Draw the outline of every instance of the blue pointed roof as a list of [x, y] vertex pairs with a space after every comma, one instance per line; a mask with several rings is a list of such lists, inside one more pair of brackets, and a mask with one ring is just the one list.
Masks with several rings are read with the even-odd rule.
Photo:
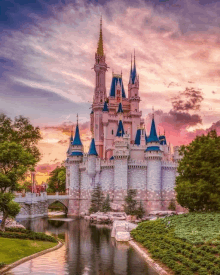
[[118, 128], [117, 131], [116, 136], [121, 137], [124, 135], [124, 131], [123, 124], [121, 120], [119, 120]]
[[145, 152], [152, 151], [161, 151], [159, 147], [160, 146], [149, 146], [151, 147], [147, 147], [147, 150], [146, 148]]
[[159, 140], [157, 136], [155, 122], [153, 117], [151, 127], [150, 134], [148, 138], [147, 142], [159, 142]]
[[161, 145], [166, 145], [167, 144], [165, 135], [161, 135], [160, 137], [159, 135], [159, 141]]
[[123, 113], [122, 103], [120, 102], [119, 104], [117, 113]]
[[93, 114], [94, 113], [92, 109], [90, 114]]
[[74, 141], [73, 140], [73, 131], [71, 130], [70, 142]]
[[88, 155], [94, 155], [98, 156], [98, 154], [96, 150], [95, 141], [93, 137], [92, 139], [89, 150]]
[[141, 137], [141, 129], [137, 129], [135, 140], [134, 144], [139, 145], [140, 145]]
[[146, 131], [145, 134], [145, 141], [147, 145], [148, 139], [148, 138], [146, 134]]
[[106, 101], [105, 101], [103, 109], [103, 112], [106, 112], [104, 111], [108, 112], [109, 111], [108, 106]]
[[134, 58], [134, 67], [132, 73], [132, 84], [134, 84], [136, 76], [136, 68], [135, 59], [135, 55]]
[[82, 142], [81, 142], [79, 130], [78, 124], [77, 122], [76, 128], [74, 140], [73, 139], [72, 145], [82, 145]]
[[114, 160], [114, 156], [113, 155], [110, 159], [110, 160]]
[[118, 82], [119, 80], [119, 82], [122, 87], [122, 98], [126, 98], [125, 92], [122, 79], [123, 78], [119, 77], [113, 75], [112, 80], [110, 91], [109, 97], [110, 96], [115, 97], [115, 88]]
[[71, 153], [70, 156], [83, 156], [83, 153], [81, 152], [75, 152], [75, 151]]
[[129, 84], [132, 79], [132, 55], [131, 57], [131, 66], [130, 73]]

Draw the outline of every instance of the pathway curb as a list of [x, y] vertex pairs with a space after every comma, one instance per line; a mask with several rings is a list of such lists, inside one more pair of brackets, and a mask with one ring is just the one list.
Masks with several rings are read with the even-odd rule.
[[169, 275], [169, 273], [168, 273], [148, 255], [135, 241], [131, 240], [130, 239], [129, 243], [140, 255], [141, 253], [141, 255], [149, 265], [151, 267], [157, 272], [158, 272], [159, 275]]
[[4, 274], [11, 269], [16, 267], [17, 266], [25, 262], [38, 257], [45, 254], [49, 252], [51, 252], [58, 249], [62, 247], [64, 243], [63, 243], [59, 241], [57, 245], [56, 246], [39, 252], [26, 257], [19, 260], [13, 263], [8, 265], [5, 267], [1, 269], [0, 270], [0, 274], [2, 275]]

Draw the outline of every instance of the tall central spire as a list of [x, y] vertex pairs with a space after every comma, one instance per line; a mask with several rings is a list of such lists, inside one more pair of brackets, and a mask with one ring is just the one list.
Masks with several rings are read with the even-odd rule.
[[97, 50], [97, 54], [100, 56], [104, 56], [103, 43], [102, 28], [102, 18], [101, 16], [100, 23], [100, 31], [98, 45]]

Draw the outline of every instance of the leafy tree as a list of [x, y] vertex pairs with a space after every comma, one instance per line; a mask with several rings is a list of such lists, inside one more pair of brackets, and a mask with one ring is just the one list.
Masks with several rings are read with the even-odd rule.
[[176, 179], [176, 183], [177, 201], [180, 205], [189, 209], [189, 211], [215, 211], [220, 210], [220, 137], [218, 137], [216, 131], [212, 130], [207, 135], [197, 136], [189, 145], [181, 147], [180, 154], [184, 156], [179, 163], [178, 170], [179, 175]]
[[106, 198], [103, 203], [102, 207], [102, 211], [106, 213], [106, 212], [111, 211], [110, 200], [109, 194], [107, 194]]
[[136, 212], [137, 218], [142, 219], [145, 213], [145, 211], [143, 207], [142, 201], [141, 200], [138, 209], [137, 207], [135, 214]]
[[[30, 124], [28, 119], [21, 116], [17, 118], [15, 118], [14, 122], [4, 114], [0, 114], [0, 188], [1, 204], [1, 208], [3, 212], [3, 221], [5, 221], [8, 216], [13, 216], [19, 208], [18, 204], [12, 201], [14, 195], [10, 194], [18, 188], [18, 182], [25, 179], [26, 172], [29, 170], [34, 170], [34, 167], [39, 160], [40, 156], [40, 153], [37, 147], [37, 141], [41, 138], [39, 129], [37, 126], [36, 128]], [[4, 222], [2, 222], [1, 226], [4, 230]]]
[[168, 210], [175, 211], [176, 210], [176, 206], [175, 201], [174, 199], [171, 199], [168, 207]]
[[100, 185], [97, 185], [93, 190], [91, 196], [91, 207], [90, 205], [89, 213], [94, 213], [102, 210], [102, 208], [104, 197], [102, 190]]
[[25, 190], [25, 192], [31, 191], [32, 183], [29, 181], [24, 181], [23, 183], [19, 184], [19, 187], [17, 189], [18, 191]]
[[125, 198], [124, 210], [127, 215], [136, 215], [136, 210], [137, 200], [136, 202], [135, 198], [137, 191], [134, 189], [129, 189], [127, 193], [127, 196]]
[[47, 191], [54, 192], [65, 192], [66, 188], [66, 167], [64, 166], [57, 166], [50, 174], [50, 178], [48, 180], [48, 187]]
[[1, 230], [4, 231], [5, 229], [5, 223], [7, 218], [10, 217], [14, 218], [20, 211], [20, 205], [17, 203], [13, 201], [14, 197], [15, 196], [11, 193], [0, 193], [0, 211], [4, 212], [3, 213], [3, 218], [1, 224]]

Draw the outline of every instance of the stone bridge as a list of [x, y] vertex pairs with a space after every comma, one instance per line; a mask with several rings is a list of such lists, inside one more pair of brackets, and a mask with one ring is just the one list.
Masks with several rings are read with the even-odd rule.
[[15, 199], [14, 200], [20, 204], [21, 208], [20, 213], [16, 216], [16, 220], [18, 218], [24, 219], [23, 218], [48, 217], [48, 207], [53, 203], [57, 201], [61, 203], [66, 207], [68, 213], [69, 201], [69, 195], [60, 195], [57, 191], [57, 193], [53, 195], [49, 195], [45, 192], [39, 194], [35, 193], [26, 193], [24, 197], [22, 194], [17, 194]]

